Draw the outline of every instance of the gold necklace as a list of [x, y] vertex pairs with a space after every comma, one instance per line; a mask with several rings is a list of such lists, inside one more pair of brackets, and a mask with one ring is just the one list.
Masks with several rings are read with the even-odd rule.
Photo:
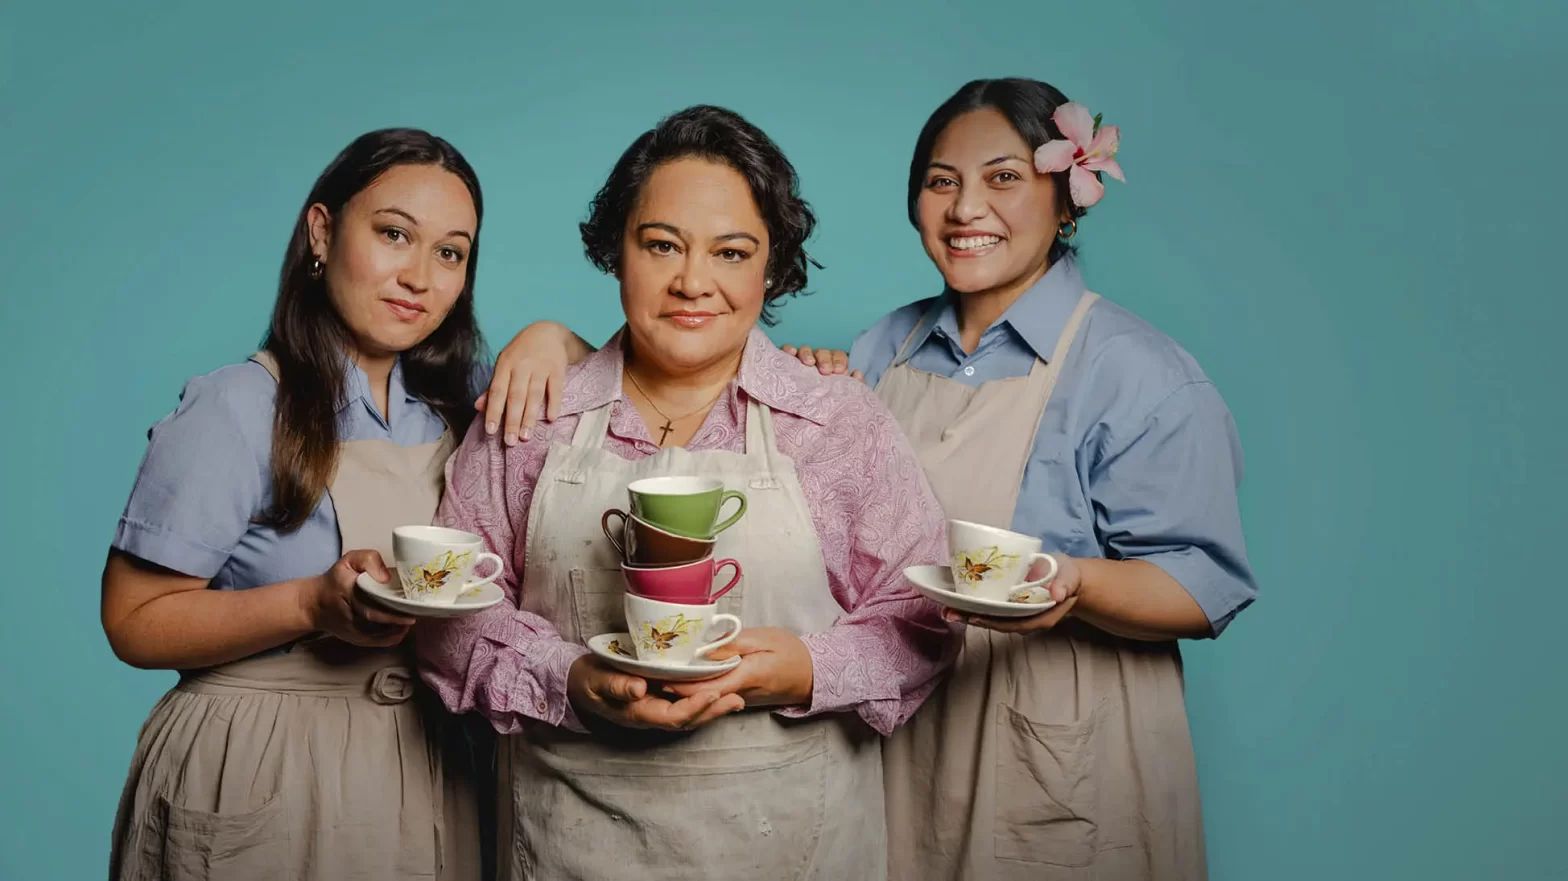
[[688, 418], [711, 407], [723, 393], [727, 387], [728, 383], [721, 387], [716, 395], [706, 403], [680, 417], [672, 419], [669, 415], [665, 413], [637, 381], [633, 373], [629, 370], [622, 370], [625, 376], [645, 399], [666, 422], [658, 430], [662, 433], [657, 445], [662, 448], [665, 444], [668, 436], [674, 429], [674, 423]]

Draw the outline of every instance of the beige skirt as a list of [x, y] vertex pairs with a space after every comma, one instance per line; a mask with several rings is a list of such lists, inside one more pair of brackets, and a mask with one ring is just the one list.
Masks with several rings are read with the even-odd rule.
[[189, 881], [429, 879], [469, 881], [481, 877], [477, 802], [466, 775], [446, 760], [431, 726], [448, 727], [449, 721], [425, 708], [412, 665], [406, 655], [389, 651], [363, 651], [330, 642], [294, 648], [293, 652], [244, 660], [185, 678], [159, 701], [142, 729], [115, 823], [110, 877], [119, 881]]

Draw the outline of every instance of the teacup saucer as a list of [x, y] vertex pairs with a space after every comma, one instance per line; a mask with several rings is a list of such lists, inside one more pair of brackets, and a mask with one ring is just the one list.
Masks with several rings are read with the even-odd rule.
[[996, 617], [1024, 617], [1038, 614], [1056, 605], [1044, 588], [1045, 580], [1026, 582], [1013, 588], [1012, 594], [1023, 598], [1009, 601], [996, 601], [957, 593], [954, 589], [951, 569], [946, 566], [926, 565], [906, 568], [903, 573], [920, 594], [941, 605], [969, 614]]
[[650, 679], [669, 682], [684, 681], [696, 681], [714, 678], [733, 669], [741, 663], [739, 655], [720, 661], [699, 658], [686, 663], [641, 660], [636, 657], [630, 633], [620, 632], [603, 634], [590, 638], [587, 644], [596, 656], [624, 672]]
[[450, 604], [425, 603], [410, 600], [404, 596], [397, 582], [398, 575], [395, 570], [390, 573], [394, 583], [382, 584], [367, 572], [360, 574], [356, 580], [356, 588], [377, 603], [393, 611], [415, 617], [448, 618], [459, 618], [475, 614], [491, 607], [504, 599], [505, 595], [501, 588], [493, 582], [466, 591]]

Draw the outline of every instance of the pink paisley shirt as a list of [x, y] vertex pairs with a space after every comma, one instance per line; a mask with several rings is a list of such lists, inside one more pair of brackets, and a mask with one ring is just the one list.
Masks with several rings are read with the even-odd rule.
[[[814, 686], [809, 707], [783, 708], [779, 714], [798, 717], [853, 709], [876, 731], [887, 735], [918, 708], [957, 649], [956, 629], [943, 622], [936, 606], [919, 597], [900, 574], [906, 566], [943, 562], [945, 555], [945, 519], [910, 444], [876, 395], [856, 379], [823, 376], [778, 350], [761, 330], [752, 330], [738, 373], [686, 448], [743, 452], [747, 397], [773, 409], [778, 450], [793, 460], [815, 525], [832, 594], [845, 612], [829, 630], [801, 635], [813, 661]], [[475, 532], [508, 563], [500, 583], [510, 600], [465, 619], [422, 621], [415, 629], [422, 674], [454, 714], [478, 710], [503, 734], [518, 733], [530, 718], [583, 731], [566, 695], [567, 671], [587, 647], [563, 640], [547, 619], [518, 609], [532, 495], [551, 444], [569, 444], [582, 413], [614, 401], [605, 449], [632, 461], [659, 451], [643, 421], [621, 388], [623, 358], [618, 337], [568, 372], [559, 419], [536, 427], [530, 438], [511, 447], [485, 434], [478, 419], [446, 467], [447, 490], [437, 516], [438, 523]]]

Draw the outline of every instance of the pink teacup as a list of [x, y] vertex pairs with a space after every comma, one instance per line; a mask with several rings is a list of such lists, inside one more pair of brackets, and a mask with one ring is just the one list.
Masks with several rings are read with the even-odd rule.
[[[627, 592], [644, 598], [663, 602], [706, 605], [715, 602], [737, 584], [742, 576], [741, 567], [735, 559], [722, 559], [716, 561], [711, 555], [699, 561], [674, 566], [658, 567], [645, 567], [622, 564]], [[714, 582], [719, 570], [728, 565], [734, 569], [733, 577], [721, 588], [714, 590]]]

